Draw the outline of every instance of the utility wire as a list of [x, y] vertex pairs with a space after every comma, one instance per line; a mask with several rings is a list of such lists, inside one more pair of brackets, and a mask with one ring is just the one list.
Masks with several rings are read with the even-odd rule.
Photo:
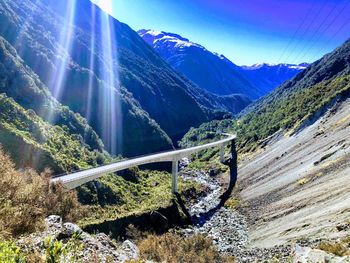
[[305, 23], [308, 19], [311, 14], [313, 9], [316, 4], [316, 2], [314, 2], [313, 5], [310, 6], [307, 12], [298, 27], [294, 32], [292, 36], [289, 40], [278, 60], [278, 64], [280, 64], [282, 59], [290, 46], [291, 46], [292, 42], [293, 44], [295, 39], [296, 40], [297, 35], [300, 30], [301, 30]]
[[349, 3], [348, 1], [343, 7], [331, 20], [331, 21], [324, 29], [319, 32], [320, 30], [327, 21], [331, 14], [335, 11], [337, 6], [335, 5], [332, 10], [326, 17], [319, 26], [314, 32], [311, 38], [311, 39], [315, 38], [308, 47], [305, 48], [303, 52], [302, 50], [296, 58], [295, 58], [293, 62], [297, 61], [299, 58], [301, 59], [305, 57], [311, 49], [312, 48], [314, 47], [317, 42], [326, 31], [333, 25], [335, 21], [337, 21], [347, 7]]
[[[346, 25], [350, 24], [350, 18], [349, 16], [349, 19], [348, 19], [345, 21], [344, 22], [338, 29], [338, 30], [334, 32], [334, 33], [328, 41], [329, 44], [342, 30], [343, 30]], [[317, 58], [320, 55], [318, 54], [322, 54], [325, 50], [326, 48], [324, 45], [322, 48], [318, 50], [317, 54], [312, 58], [313, 60]], [[349, 29], [348, 35], [349, 37], [350, 35], [350, 31]]]
[[[301, 35], [301, 40], [303, 37], [303, 36], [307, 35], [311, 27], [322, 12], [322, 11], [326, 5], [326, 4], [328, 1], [329, 0], [324, 0], [320, 6], [316, 11], [316, 14], [307, 26]], [[287, 57], [286, 59], [287, 61], [298, 47], [299, 47], [300, 41], [296, 43], [296, 44]]]

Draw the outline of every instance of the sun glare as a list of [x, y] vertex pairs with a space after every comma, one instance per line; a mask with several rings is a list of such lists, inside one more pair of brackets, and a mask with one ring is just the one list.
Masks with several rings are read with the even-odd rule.
[[112, 0], [97, 0], [97, 3], [102, 9], [110, 14], [112, 13], [113, 9]]

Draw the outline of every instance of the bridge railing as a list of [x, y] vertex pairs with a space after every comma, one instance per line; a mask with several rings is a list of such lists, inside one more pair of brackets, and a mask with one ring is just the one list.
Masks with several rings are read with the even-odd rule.
[[228, 137], [221, 140], [214, 142], [208, 143], [203, 145], [192, 147], [185, 149], [176, 150], [155, 154], [145, 156], [126, 160], [98, 167], [69, 174], [51, 179], [51, 183], [58, 182], [58, 181], [62, 182], [65, 187], [69, 189], [73, 189], [86, 183], [97, 179], [101, 177], [106, 174], [115, 172], [127, 169], [133, 167], [151, 163], [164, 162], [172, 162], [172, 192], [174, 193], [178, 192], [178, 164], [179, 160], [190, 155], [206, 149], [216, 147], [220, 147], [220, 159], [222, 163], [224, 156], [224, 148], [227, 144], [235, 139], [237, 135], [226, 134], [222, 134]]

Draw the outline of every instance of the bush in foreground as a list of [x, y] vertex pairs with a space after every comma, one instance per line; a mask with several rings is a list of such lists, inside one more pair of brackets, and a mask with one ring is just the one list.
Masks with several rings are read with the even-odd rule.
[[48, 171], [39, 175], [34, 171], [29, 169], [24, 171], [18, 171], [9, 156], [5, 154], [1, 148], [0, 149], [0, 232], [0, 238], [8, 238], [35, 231], [41, 228], [45, 217], [51, 214], [55, 214], [59, 215], [66, 220], [75, 221], [80, 213], [81, 207], [75, 192], [65, 190], [61, 184], [50, 185]]
[[138, 243], [142, 259], [151, 260], [158, 262], [166, 262], [170, 263], [175, 262], [208, 263], [235, 262], [234, 257], [222, 256], [214, 246], [211, 240], [202, 235], [194, 235], [187, 238], [183, 238], [176, 234], [166, 233], [166, 234], [159, 236], [153, 234], [142, 240]]

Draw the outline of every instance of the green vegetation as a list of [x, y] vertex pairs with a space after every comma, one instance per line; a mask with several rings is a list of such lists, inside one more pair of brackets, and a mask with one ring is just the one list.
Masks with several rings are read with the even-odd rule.
[[69, 108], [58, 103], [51, 95], [47, 87], [43, 84], [39, 78], [30, 68], [25, 65], [23, 61], [18, 55], [15, 49], [4, 39], [0, 36], [0, 93], [4, 93], [25, 109], [29, 109], [45, 121], [53, 125], [59, 125], [71, 134], [74, 134], [90, 148], [101, 152], [104, 146], [96, 133], [79, 114], [73, 113]]
[[224, 205], [225, 207], [233, 210], [237, 208], [237, 207], [240, 203], [240, 200], [234, 197], [230, 197], [225, 203]]
[[235, 262], [234, 257], [224, 256], [220, 255], [216, 248], [212, 243], [212, 240], [202, 235], [194, 235], [187, 238], [183, 238], [175, 234], [167, 233], [160, 236], [154, 235], [150, 235], [138, 243], [142, 259], [147, 260], [151, 260], [157, 262], [180, 262], [203, 263], [214, 263]]
[[[166, 172], [133, 169], [122, 176], [114, 175], [108, 175], [102, 178], [97, 182], [92, 182], [83, 186], [78, 190], [80, 200], [84, 203], [90, 204], [88, 213], [85, 218], [80, 221], [80, 225], [84, 225], [96, 223], [123, 217], [128, 215], [139, 214], [157, 209], [162, 207], [166, 207], [172, 205], [173, 196], [171, 193], [171, 175]], [[179, 190], [182, 194], [187, 191], [199, 192], [199, 187], [196, 183], [187, 181], [179, 180]]]
[[71, 262], [78, 262], [79, 254], [83, 251], [84, 245], [80, 240], [79, 235], [73, 233], [73, 236], [66, 242], [59, 241], [52, 237], [47, 237], [43, 244], [45, 249], [45, 263]]
[[299, 179], [297, 182], [297, 184], [301, 186], [307, 184], [310, 180], [307, 178], [301, 178], [303, 179]]
[[87, 146], [83, 144], [79, 136], [75, 134], [70, 134], [69, 131], [59, 126], [53, 126], [45, 122], [31, 110], [26, 110], [20, 106], [12, 99], [3, 94], [0, 94], [0, 141], [10, 154], [18, 166], [22, 167], [31, 166], [42, 172], [47, 166], [57, 172], [81, 169], [98, 165], [109, 159], [108, 154], [103, 153], [96, 150], [90, 150]]
[[203, 124], [198, 129], [191, 129], [184, 137], [181, 141], [180, 145], [184, 147], [192, 146], [198, 143], [202, 143], [219, 138], [222, 132], [236, 133], [238, 137], [237, 139], [238, 149], [242, 153], [256, 150], [258, 147], [263, 145], [264, 140], [278, 132], [286, 133], [295, 131], [299, 128], [306, 122], [312, 119], [315, 114], [335, 98], [350, 92], [350, 75], [348, 75], [321, 82], [313, 86], [293, 92], [281, 98], [262, 105], [257, 111], [251, 111], [244, 115], [239, 119], [218, 121], [214, 121]]
[[23, 254], [20, 250], [20, 248], [16, 246], [13, 242], [7, 241], [0, 241], [0, 262], [5, 263], [23, 263], [27, 261], [25, 261], [25, 257]]
[[347, 238], [342, 238], [341, 240], [335, 241], [330, 241], [326, 242], [326, 241], [320, 243], [319, 248], [320, 249], [338, 256], [350, 256], [350, 237], [345, 237]]

